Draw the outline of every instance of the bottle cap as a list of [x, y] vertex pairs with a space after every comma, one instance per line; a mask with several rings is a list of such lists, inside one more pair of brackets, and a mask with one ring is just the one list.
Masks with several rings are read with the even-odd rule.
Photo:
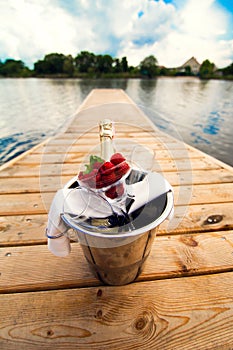
[[99, 132], [100, 138], [107, 137], [113, 139], [115, 133], [114, 129], [114, 125], [112, 121], [109, 119], [105, 119], [99, 122]]

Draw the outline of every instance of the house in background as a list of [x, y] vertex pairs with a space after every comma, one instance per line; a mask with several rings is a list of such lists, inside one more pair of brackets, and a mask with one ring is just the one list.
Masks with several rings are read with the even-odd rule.
[[191, 73], [194, 73], [192, 74], [197, 75], [199, 72], [201, 64], [197, 61], [195, 57], [191, 57], [190, 59], [186, 61], [183, 65], [177, 68], [180, 73], [184, 73], [188, 71]]

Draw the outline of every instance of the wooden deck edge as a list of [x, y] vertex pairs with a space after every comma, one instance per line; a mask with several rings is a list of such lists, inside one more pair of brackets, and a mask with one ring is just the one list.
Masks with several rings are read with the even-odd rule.
[[26, 156], [34, 152], [35, 150], [49, 142], [53, 137], [48, 137], [43, 141], [37, 144], [31, 148], [26, 151], [21, 153], [21, 154], [10, 160], [0, 166], [0, 171], [4, 170], [9, 167], [13, 165], [17, 162], [19, 161]]
[[202, 153], [203, 157], [207, 157], [213, 162], [220, 166], [221, 168], [225, 168], [225, 169], [230, 171], [233, 172], [233, 167], [230, 165], [210, 155], [190, 145], [188, 145], [189, 148], [193, 150], [198, 151], [201, 155]]

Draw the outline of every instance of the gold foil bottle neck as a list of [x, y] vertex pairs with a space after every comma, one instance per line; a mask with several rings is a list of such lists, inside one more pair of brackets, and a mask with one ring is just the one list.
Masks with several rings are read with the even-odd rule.
[[113, 122], [109, 119], [105, 119], [101, 121], [100, 120], [99, 127], [99, 132], [100, 138], [109, 138], [113, 139], [114, 135], [114, 127]]
[[115, 134], [114, 126], [112, 121], [108, 119], [103, 119], [99, 124], [99, 132], [101, 148], [101, 159], [102, 157], [105, 161], [109, 161], [112, 155], [115, 153], [113, 144], [114, 132]]

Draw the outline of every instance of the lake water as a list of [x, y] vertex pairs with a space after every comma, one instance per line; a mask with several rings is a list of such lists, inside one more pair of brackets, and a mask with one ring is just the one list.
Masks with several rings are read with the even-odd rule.
[[54, 134], [65, 125], [72, 118], [78, 107], [90, 91], [94, 88], [121, 88], [126, 92], [160, 129], [209, 154], [233, 166], [233, 136], [233, 81], [216, 80], [202, 81], [197, 78], [189, 77], [181, 77], [173, 78], [167, 77], [154, 80], [131, 79], [93, 80], [69, 79], [0, 79], [0, 164], [13, 158], [49, 136]]

